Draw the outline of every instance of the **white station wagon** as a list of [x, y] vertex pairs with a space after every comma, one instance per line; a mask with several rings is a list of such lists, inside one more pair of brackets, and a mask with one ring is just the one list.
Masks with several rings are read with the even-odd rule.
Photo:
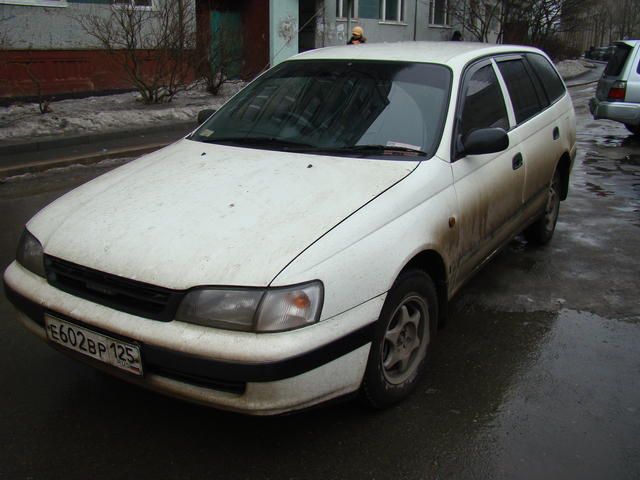
[[551, 239], [576, 152], [574, 111], [566, 87], [547, 57], [535, 48], [464, 43], [419, 43], [413, 42], [327, 48], [304, 53], [274, 67], [241, 91], [188, 137], [93, 180], [53, 202], [27, 223], [15, 260], [4, 273], [5, 290], [27, 328], [59, 350], [127, 380], [182, 399], [250, 414], [274, 414], [298, 409], [357, 392], [377, 408], [406, 398], [428, 366], [427, 356], [450, 299], [477, 270], [513, 237], [523, 231], [529, 240], [543, 245]]

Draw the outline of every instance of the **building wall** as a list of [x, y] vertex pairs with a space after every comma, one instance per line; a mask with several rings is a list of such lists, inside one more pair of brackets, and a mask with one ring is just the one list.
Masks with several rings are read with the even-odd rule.
[[[35, 5], [17, 5], [7, 4], [0, 0], [0, 17], [2, 21], [1, 26], [8, 36], [9, 42], [8, 48], [17, 50], [32, 49], [38, 50], [99, 48], [97, 42], [83, 31], [76, 20], [79, 16], [90, 13], [95, 13], [107, 16], [110, 11], [109, 2], [101, 2], [97, 0], [70, 0], [66, 2], [59, 2], [63, 7], [47, 7]], [[51, 4], [56, 2], [47, 2]]]
[[[95, 14], [107, 18], [111, 12], [110, 0], [0, 0], [0, 31], [8, 41], [0, 58], [0, 98], [17, 97], [49, 96], [63, 94], [76, 94], [103, 91], [131, 89], [133, 85], [127, 77], [123, 67], [123, 58], [119, 55], [110, 55], [90, 36], [85, 33], [78, 22], [78, 18], [87, 14]], [[152, 69], [154, 65], [148, 54], [141, 50], [140, 55], [146, 68]], [[191, 5], [195, 7], [195, 1], [191, 0]]]
[[[454, 30], [461, 28], [457, 25], [437, 26], [429, 25], [429, 0], [405, 0], [403, 21], [384, 21], [379, 18], [377, 2], [370, 0], [360, 0], [358, 12], [351, 22], [351, 27], [358, 25], [363, 27], [368, 42], [391, 42], [416, 40], [421, 41], [436, 41], [449, 40]], [[325, 8], [323, 14], [317, 18], [316, 33], [316, 47], [346, 44], [350, 37], [350, 28], [346, 19], [336, 17], [336, 4], [339, 0], [324, 0]]]
[[298, 0], [269, 0], [269, 5], [270, 59], [271, 67], [293, 55], [298, 53], [298, 41], [297, 32], [299, 24], [299, 7]]

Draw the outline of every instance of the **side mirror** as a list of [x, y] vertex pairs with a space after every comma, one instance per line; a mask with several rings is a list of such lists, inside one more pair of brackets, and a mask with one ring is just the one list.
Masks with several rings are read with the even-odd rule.
[[198, 125], [200, 125], [205, 122], [208, 118], [216, 112], [216, 109], [204, 109], [206, 110], [202, 110], [198, 113], [197, 118]]
[[494, 153], [506, 150], [509, 146], [509, 138], [507, 132], [501, 128], [486, 128], [475, 130], [468, 134], [466, 138], [462, 141], [463, 149], [462, 155], [477, 155]]

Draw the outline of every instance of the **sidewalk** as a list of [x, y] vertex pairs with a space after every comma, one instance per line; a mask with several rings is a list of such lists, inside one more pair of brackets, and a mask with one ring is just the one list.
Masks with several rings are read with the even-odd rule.
[[569, 88], [586, 85], [597, 82], [600, 78], [606, 66], [606, 62], [601, 62], [593, 61], [594, 67], [580, 74], [569, 77], [564, 78], [565, 82]]
[[223, 86], [219, 95], [213, 96], [200, 87], [178, 94], [170, 104], [146, 105], [139, 102], [137, 92], [51, 102], [51, 113], [40, 114], [37, 104], [18, 104], [7, 107], [0, 107], [0, 179], [29, 172], [34, 172], [67, 165], [93, 163], [106, 158], [139, 156], [162, 147], [177, 140], [196, 128], [197, 112], [209, 108], [218, 108], [244, 86], [244, 82], [229, 82]]
[[27, 173], [76, 164], [87, 164], [110, 158], [136, 157], [163, 147], [185, 136], [197, 127], [195, 119], [193, 121], [122, 131], [115, 131], [102, 134], [75, 135], [71, 136], [43, 137], [28, 143], [22, 141], [4, 142], [0, 147], [0, 179]]

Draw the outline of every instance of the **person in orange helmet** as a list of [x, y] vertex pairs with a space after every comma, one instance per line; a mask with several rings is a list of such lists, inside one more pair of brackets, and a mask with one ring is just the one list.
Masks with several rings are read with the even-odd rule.
[[359, 26], [355, 26], [352, 30], [352, 35], [348, 42], [347, 43], [348, 45], [361, 44], [366, 43], [366, 39], [364, 36], [364, 32], [363, 28]]

